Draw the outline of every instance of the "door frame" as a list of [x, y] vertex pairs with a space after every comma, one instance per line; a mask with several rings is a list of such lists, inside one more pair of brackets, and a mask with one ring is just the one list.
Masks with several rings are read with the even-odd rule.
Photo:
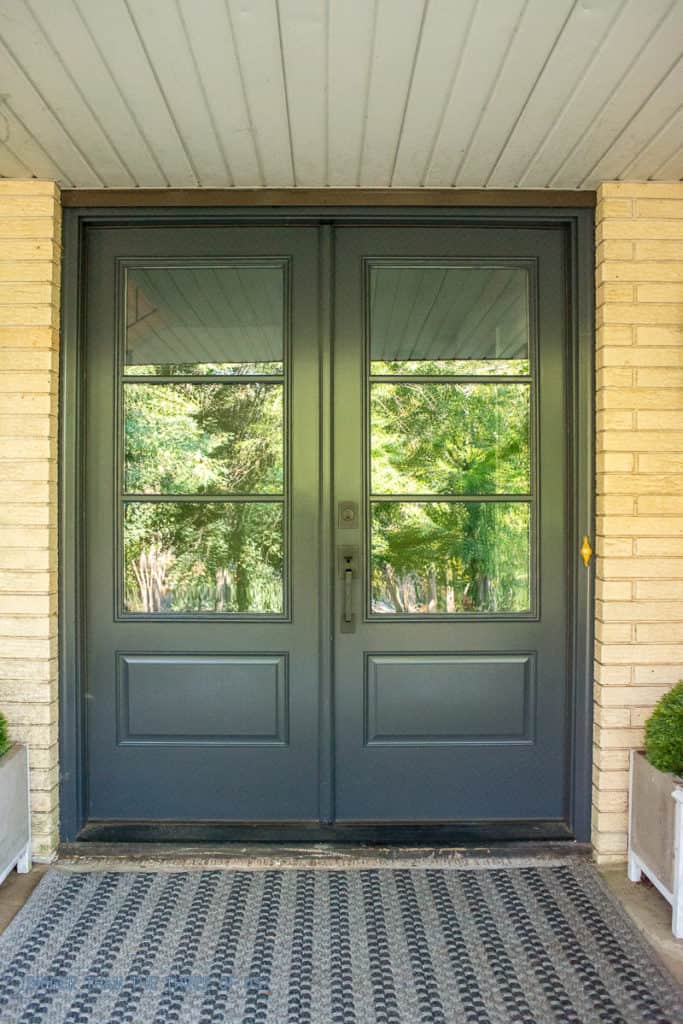
[[[578, 552], [582, 535], [594, 536], [594, 209], [588, 204], [584, 207], [423, 207], [389, 206], [173, 207], [70, 207], [63, 212], [63, 268], [59, 398], [59, 691], [60, 835], [63, 842], [75, 841], [86, 823], [87, 773], [85, 714], [85, 537], [83, 413], [84, 409], [85, 282], [88, 231], [90, 227], [228, 226], [317, 224], [320, 228], [321, 334], [331, 333], [332, 227], [344, 225], [365, 226], [414, 225], [563, 228], [570, 280], [566, 302], [569, 330], [567, 362], [567, 403], [571, 427], [568, 436], [568, 585], [571, 591], [568, 642], [569, 685], [567, 714], [570, 720], [567, 783], [568, 820], [574, 838], [581, 843], [590, 841], [593, 708], [592, 679], [594, 606], [593, 571], [585, 569]], [[321, 807], [328, 805], [333, 786], [332, 751], [331, 663], [327, 644], [321, 644], [321, 678], [329, 683], [321, 688]], [[330, 494], [321, 510], [321, 585], [329, 590], [332, 553]], [[329, 481], [329, 387], [321, 408], [322, 476]], [[403, 829], [396, 842], [414, 842], [427, 837], [423, 826]], [[271, 826], [250, 826], [254, 842], [276, 839]], [[217, 841], [216, 827], [193, 824], [195, 838]], [[311, 839], [343, 839], [343, 833], [322, 828]], [[322, 617], [321, 637], [330, 636], [329, 609]], [[329, 385], [330, 365], [322, 363], [321, 384]], [[450, 841], [439, 825], [430, 841]], [[381, 839], [378, 829], [365, 837]], [[150, 837], [160, 837], [151, 824]]]

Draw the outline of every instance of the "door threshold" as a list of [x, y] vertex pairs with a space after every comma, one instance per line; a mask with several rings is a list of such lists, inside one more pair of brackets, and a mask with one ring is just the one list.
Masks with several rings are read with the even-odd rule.
[[412, 822], [342, 822], [326, 825], [314, 822], [141, 821], [101, 820], [91, 819], [77, 836], [79, 842], [121, 843], [240, 844], [303, 843], [360, 844], [374, 846], [477, 846], [505, 842], [529, 842], [549, 840], [572, 840], [573, 836], [565, 822], [554, 820], [476, 821], [416, 823]]
[[454, 867], [486, 865], [492, 862], [552, 862], [591, 858], [591, 844], [567, 840], [536, 840], [532, 841], [499, 841], [488, 844], [436, 845], [387, 845], [355, 843], [278, 843], [258, 842], [250, 843], [114, 842], [80, 841], [60, 844], [58, 855], [58, 866], [80, 870], [202, 869], [207, 868], [246, 870], [319, 868], [428, 867]]

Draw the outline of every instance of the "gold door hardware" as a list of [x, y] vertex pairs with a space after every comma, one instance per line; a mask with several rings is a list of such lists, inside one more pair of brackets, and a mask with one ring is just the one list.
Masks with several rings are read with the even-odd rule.
[[593, 551], [588, 536], [585, 534], [580, 550], [580, 554], [583, 560], [585, 567], [588, 568], [592, 557]]

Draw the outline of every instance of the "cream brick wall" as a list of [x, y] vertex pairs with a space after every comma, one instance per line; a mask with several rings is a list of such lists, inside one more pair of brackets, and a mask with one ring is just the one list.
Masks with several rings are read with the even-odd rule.
[[595, 715], [593, 783], [593, 841], [598, 861], [622, 860], [626, 854], [628, 750], [642, 745], [644, 721], [656, 700], [683, 676], [683, 183], [604, 183], [598, 191], [596, 235], [597, 253], [597, 466]]
[[34, 853], [39, 858], [48, 858], [56, 848], [58, 829], [57, 650], [57, 398], [61, 220], [59, 192], [54, 183], [41, 181], [0, 180], [0, 708], [9, 720], [12, 737], [30, 744]]

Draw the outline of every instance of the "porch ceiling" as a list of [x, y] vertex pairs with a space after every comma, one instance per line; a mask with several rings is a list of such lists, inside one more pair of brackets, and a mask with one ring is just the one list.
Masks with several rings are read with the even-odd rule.
[[66, 187], [303, 186], [553, 188], [591, 188], [605, 179], [683, 179], [683, 0], [0, 0], [0, 175], [54, 177]]

